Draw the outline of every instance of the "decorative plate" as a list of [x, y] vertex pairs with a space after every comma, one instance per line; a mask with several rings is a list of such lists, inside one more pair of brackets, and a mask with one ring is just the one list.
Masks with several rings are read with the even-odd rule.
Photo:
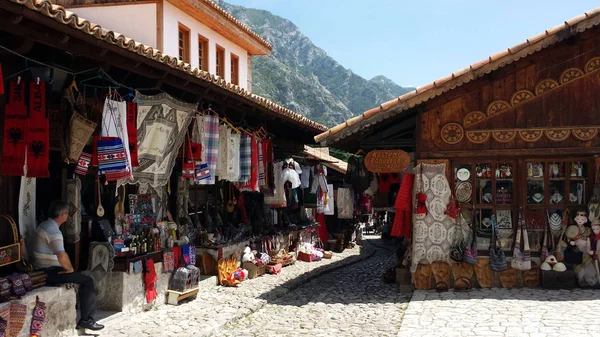
[[456, 197], [459, 202], [463, 203], [467, 203], [471, 201], [472, 193], [472, 185], [471, 183], [467, 181], [463, 181], [463, 182], [458, 183], [456, 189]]
[[457, 179], [461, 181], [465, 181], [469, 180], [470, 176], [470, 172], [469, 170], [465, 168], [462, 168], [457, 171]]

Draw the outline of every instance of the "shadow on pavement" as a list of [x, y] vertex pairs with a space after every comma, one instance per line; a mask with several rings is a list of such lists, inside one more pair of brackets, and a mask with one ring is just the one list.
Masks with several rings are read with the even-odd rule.
[[396, 253], [397, 244], [392, 240], [383, 240], [377, 236], [368, 236], [363, 241], [360, 255], [341, 260], [326, 266], [319, 267], [295, 279], [282, 284], [275, 289], [285, 288], [289, 290], [287, 294], [275, 299], [267, 293], [258, 297], [272, 304], [301, 306], [312, 303], [321, 304], [357, 304], [396, 303], [406, 301], [406, 296], [397, 292], [397, 285], [383, 282], [382, 275], [385, 271], [395, 266], [397, 262]]

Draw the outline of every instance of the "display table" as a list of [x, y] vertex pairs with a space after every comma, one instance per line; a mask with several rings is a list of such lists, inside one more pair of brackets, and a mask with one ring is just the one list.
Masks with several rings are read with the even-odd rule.
[[162, 262], [163, 258], [163, 251], [158, 251], [154, 252], [136, 256], [128, 257], [114, 257], [114, 263], [113, 272], [130, 272], [130, 265], [135, 262], [149, 258], [151, 258], [154, 263]]

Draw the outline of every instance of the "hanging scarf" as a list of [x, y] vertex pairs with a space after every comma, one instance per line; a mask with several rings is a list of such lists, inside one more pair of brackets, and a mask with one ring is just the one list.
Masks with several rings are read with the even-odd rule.
[[258, 174], [259, 180], [258, 184], [259, 188], [261, 188], [266, 185], [265, 174], [264, 158], [263, 147], [263, 141], [259, 141], [257, 145], [258, 151]]
[[203, 161], [207, 166], [208, 174], [202, 174], [205, 178], [198, 180], [198, 184], [204, 185], [213, 184], [215, 183], [216, 171], [218, 161], [219, 149], [219, 120], [217, 116], [209, 115], [202, 117], [202, 123], [197, 124], [199, 128], [202, 127], [202, 131], [199, 138], [201, 139], [202, 143], [203, 157]]
[[220, 180], [228, 180], [227, 169], [227, 160], [228, 140], [229, 136], [230, 138], [231, 130], [225, 125], [219, 125], [219, 143], [218, 160], [217, 164], [216, 173]]
[[274, 180], [274, 176], [273, 165], [274, 157], [272, 143], [272, 139], [265, 139], [262, 141], [263, 151], [263, 158], [266, 184], [268, 188], [273, 189], [275, 185]]
[[4, 133], [2, 157], [0, 160], [0, 175], [23, 176], [24, 172], [26, 149], [26, 136], [27, 111], [25, 101], [24, 82], [19, 83], [12, 81], [10, 85], [8, 103], [5, 108], [4, 123]]
[[318, 235], [322, 243], [323, 242], [327, 242], [329, 238], [329, 234], [327, 228], [326, 219], [325, 214], [321, 213], [320, 212], [317, 216], [318, 228]]
[[133, 102], [128, 102], [127, 104], [126, 127], [128, 138], [130, 158], [132, 167], [136, 167], [140, 166], [138, 158], [137, 130], [137, 104]]
[[232, 133], [228, 138], [227, 159], [227, 170], [228, 180], [234, 182], [239, 180], [240, 176], [240, 140], [241, 142], [240, 134], [236, 133]]
[[241, 136], [240, 143], [240, 176], [239, 183], [245, 183], [250, 180], [251, 172], [251, 140], [250, 136], [245, 134]]
[[254, 135], [251, 140], [251, 170], [250, 189], [253, 191], [258, 191], [259, 172], [258, 171], [259, 154], [258, 151], [258, 143]]
[[35, 82], [30, 82], [29, 116], [27, 120], [27, 177], [47, 178], [50, 174], [48, 169], [49, 161], [49, 122], [46, 112], [46, 82], [40, 82], [39, 85]]

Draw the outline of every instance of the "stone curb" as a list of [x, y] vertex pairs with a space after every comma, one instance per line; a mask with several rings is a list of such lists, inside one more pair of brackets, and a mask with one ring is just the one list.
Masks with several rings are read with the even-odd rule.
[[[290, 281], [291, 285], [284, 287], [285, 291], [279, 292], [271, 298], [267, 300], [263, 299], [260, 305], [253, 309], [250, 309], [250, 312], [246, 314], [233, 317], [219, 327], [211, 329], [212, 331], [202, 335], [203, 336], [215, 336], [222, 331], [224, 327], [235, 323], [261, 309], [270, 301], [276, 300], [303, 285], [321, 276], [348, 266], [355, 264], [373, 257], [377, 251], [374, 250], [362, 256], [360, 255], [341, 260], [338, 262], [345, 262], [332, 267], [328, 265], [324, 266], [320, 271], [313, 273], [309, 276], [302, 275]], [[367, 239], [362, 241], [368, 241]], [[333, 263], [329, 265], [336, 264]]]

